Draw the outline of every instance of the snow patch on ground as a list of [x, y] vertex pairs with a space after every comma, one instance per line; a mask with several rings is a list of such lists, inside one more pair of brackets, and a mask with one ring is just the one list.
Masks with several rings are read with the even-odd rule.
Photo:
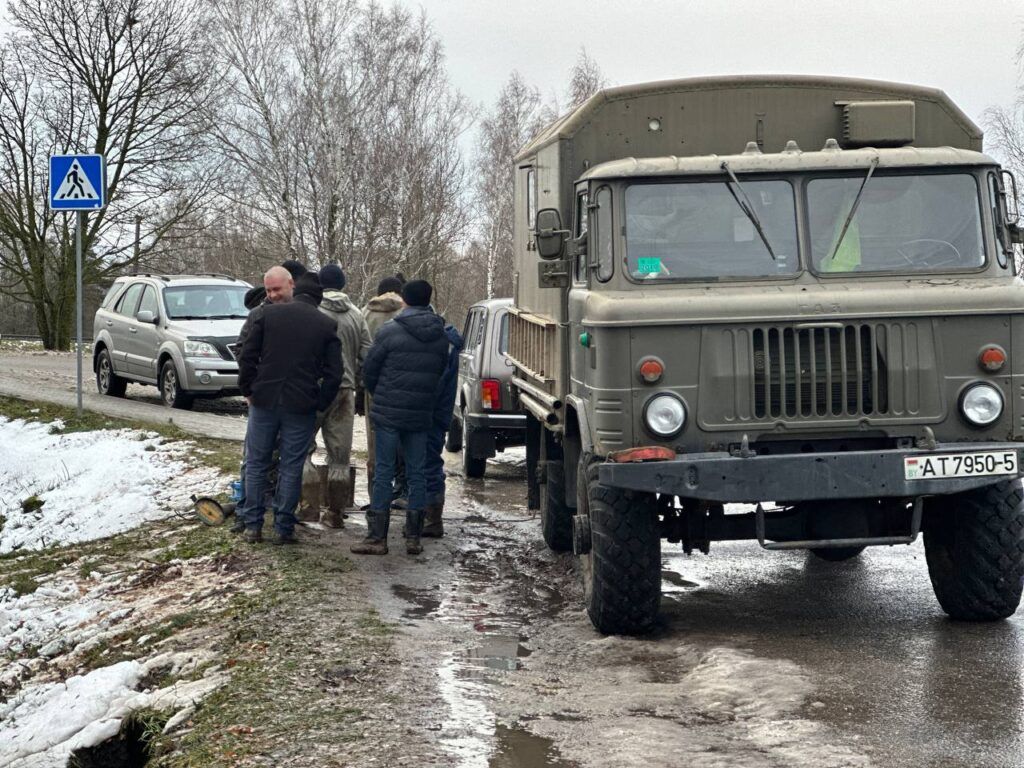
[[[163, 444], [159, 434], [125, 430], [60, 434], [62, 423], [45, 424], [0, 418], [0, 516], [6, 519], [0, 531], [0, 553], [104, 538], [189, 508], [191, 494], [210, 495], [227, 485], [214, 468], [189, 466], [186, 443]], [[23, 508], [22, 503], [34, 496], [44, 503], [39, 509]]]

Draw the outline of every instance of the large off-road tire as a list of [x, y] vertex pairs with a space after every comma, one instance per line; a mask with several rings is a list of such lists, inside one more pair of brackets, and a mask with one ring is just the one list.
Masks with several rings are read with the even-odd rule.
[[162, 402], [169, 408], [188, 410], [192, 408], [194, 401], [193, 397], [181, 389], [179, 376], [173, 361], [168, 358], [161, 368], [159, 380], [159, 388]]
[[478, 479], [484, 477], [486, 470], [486, 458], [476, 458], [471, 455], [470, 447], [473, 442], [472, 438], [473, 432], [463, 411], [460, 421], [462, 426], [462, 461], [464, 473], [467, 478]]
[[461, 418], [453, 417], [446, 433], [445, 447], [448, 452], [453, 453], [458, 453], [463, 447], [462, 425]]
[[813, 555], [822, 560], [830, 562], [842, 562], [857, 557], [867, 548], [863, 546], [852, 547], [814, 548], [810, 550]]
[[114, 397], [125, 397], [127, 381], [114, 373], [111, 357], [107, 349], [102, 349], [97, 356], [96, 369], [96, 381], [99, 394]]
[[560, 461], [547, 461], [545, 474], [546, 480], [540, 487], [540, 504], [542, 535], [545, 542], [552, 551], [559, 552], [572, 551], [572, 519], [574, 512], [565, 502], [565, 474], [564, 464]]
[[929, 573], [935, 594], [942, 608], [951, 618], [970, 621], [991, 621], [1009, 617], [1015, 612], [1020, 601], [1024, 582], [1024, 502], [1020, 480], [1007, 480], [984, 488], [928, 500], [924, 541]]
[[660, 605], [661, 583], [660, 537], [656, 497], [654, 493], [639, 493], [602, 486], [598, 480], [598, 466], [581, 456], [577, 514], [588, 515], [591, 539], [590, 552], [581, 557], [588, 614], [594, 627], [602, 634], [642, 635], [654, 628]]

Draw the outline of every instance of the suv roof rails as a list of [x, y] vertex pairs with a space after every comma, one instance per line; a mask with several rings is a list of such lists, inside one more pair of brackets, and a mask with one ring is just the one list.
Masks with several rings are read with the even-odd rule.
[[228, 275], [220, 273], [214, 273], [196, 273], [196, 276], [206, 276], [219, 278], [234, 281], [238, 281], [238, 278]]
[[166, 282], [170, 282], [170, 278], [166, 275], [155, 273], [144, 273], [134, 272], [124, 277], [137, 277], [142, 276], [154, 278], [159, 279]]

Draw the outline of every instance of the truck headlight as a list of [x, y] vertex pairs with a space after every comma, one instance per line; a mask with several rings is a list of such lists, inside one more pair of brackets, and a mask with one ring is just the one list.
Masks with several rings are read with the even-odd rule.
[[185, 340], [184, 345], [185, 357], [198, 357], [202, 358], [211, 357], [218, 358], [221, 356], [214, 346], [206, 342], [191, 340]]
[[663, 393], [656, 395], [648, 400], [644, 409], [644, 420], [647, 427], [654, 435], [665, 438], [672, 437], [681, 431], [685, 425], [686, 419], [686, 406], [680, 398], [672, 394]]
[[1001, 416], [1003, 409], [1003, 397], [997, 388], [989, 384], [982, 384], [971, 385], [962, 395], [960, 405], [961, 410], [966, 420], [975, 426], [986, 426], [993, 423]]

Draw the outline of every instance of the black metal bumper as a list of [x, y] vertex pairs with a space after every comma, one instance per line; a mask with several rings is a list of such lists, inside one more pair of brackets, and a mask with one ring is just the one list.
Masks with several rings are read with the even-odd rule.
[[469, 426], [475, 429], [484, 429], [511, 431], [526, 430], [526, 417], [521, 414], [492, 414], [488, 413], [478, 414], [466, 414], [466, 419]]
[[[738, 457], [726, 453], [678, 454], [675, 460], [634, 463], [603, 463], [599, 469], [599, 481], [606, 486], [641, 491], [651, 491], [683, 497], [723, 502], [755, 502], [768, 500], [787, 502], [820, 499], [910, 497], [951, 494], [985, 486], [1020, 475], [1024, 465], [1024, 447], [1017, 443], [939, 444], [933, 452], [915, 448], [858, 452], [790, 454]], [[982, 451], [1014, 451], [1017, 455], [1018, 472], [1013, 474], [906, 480], [904, 458], [981, 452]]]

